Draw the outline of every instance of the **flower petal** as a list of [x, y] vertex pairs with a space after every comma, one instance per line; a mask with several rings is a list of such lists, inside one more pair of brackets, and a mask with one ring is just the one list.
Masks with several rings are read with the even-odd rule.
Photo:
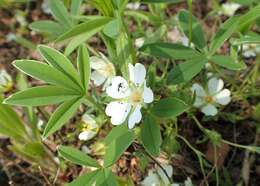
[[96, 56], [92, 56], [91, 58], [90, 56], [90, 65], [92, 69], [97, 70], [103, 68], [107, 67], [106, 66], [106, 62], [101, 58]]
[[80, 140], [85, 141], [89, 140], [95, 136], [97, 134], [95, 132], [91, 131], [84, 131], [80, 133], [78, 137], [79, 139]]
[[130, 62], [128, 65], [129, 73], [129, 77], [131, 82], [134, 82], [134, 67]]
[[220, 91], [222, 88], [223, 90], [224, 83], [222, 79], [218, 79], [214, 77], [215, 78], [211, 78], [208, 82], [208, 90], [210, 95], [214, 95]]
[[154, 95], [152, 89], [147, 87], [145, 83], [143, 94], [143, 99], [145, 103], [149, 103], [153, 102], [154, 98]]
[[215, 96], [215, 98], [216, 102], [222, 105], [227, 105], [231, 100], [231, 96], [230, 98], [231, 93], [230, 90], [226, 89], [225, 89], [221, 91]]
[[203, 107], [202, 108], [201, 110], [205, 115], [210, 116], [215, 116], [217, 113], [218, 112], [215, 106], [210, 104], [207, 105]]
[[126, 119], [131, 109], [131, 104], [130, 104], [126, 102], [121, 102], [115, 101], [108, 104], [105, 111], [106, 115], [110, 116], [111, 118], [111, 123], [114, 125], [119, 125], [123, 123]]
[[140, 122], [142, 117], [141, 110], [141, 106], [139, 105], [137, 106], [136, 107], [133, 113], [131, 114], [130, 115], [128, 122], [128, 128], [131, 129], [135, 126], [135, 124], [139, 123]]
[[130, 92], [130, 90], [127, 82], [124, 78], [120, 76], [117, 76], [113, 78], [111, 83], [112, 83], [110, 87], [109, 85], [106, 89], [106, 93], [111, 97], [117, 99], [125, 98], [125, 97], [129, 96]]
[[160, 180], [157, 174], [150, 170], [149, 169], [148, 176], [142, 181], [141, 185], [144, 186], [156, 186], [160, 184]]
[[198, 96], [196, 96], [195, 101], [193, 104], [194, 107], [201, 107], [205, 102], [203, 98]]
[[101, 74], [97, 71], [95, 71], [91, 73], [91, 79], [97, 87], [98, 86], [99, 86], [105, 82], [106, 78], [106, 77]]
[[[167, 177], [160, 167], [158, 167], [158, 173], [162, 180], [165, 185], [166, 185], [170, 184], [168, 179]], [[172, 177], [173, 173], [173, 169], [171, 165], [162, 164], [162, 166], [167, 173], [168, 176], [171, 177]]]
[[[134, 67], [134, 73], [130, 72], [129, 75], [130, 73], [130, 78], [132, 82], [136, 84], [138, 86], [142, 85], [144, 83], [146, 74], [146, 70], [144, 66], [145, 65], [139, 64], [141, 63], [136, 63]], [[131, 70], [132, 72], [132, 69]], [[132, 74], [134, 75], [131, 75]]]
[[196, 83], [192, 85], [191, 89], [194, 94], [196, 91], [196, 96], [203, 97], [206, 95], [206, 94], [202, 86], [197, 83]]

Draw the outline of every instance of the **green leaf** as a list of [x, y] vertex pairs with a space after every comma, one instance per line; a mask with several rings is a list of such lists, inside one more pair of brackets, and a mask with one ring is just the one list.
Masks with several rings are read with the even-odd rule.
[[13, 62], [13, 65], [18, 69], [28, 75], [36, 79], [44, 81], [51, 84], [61, 86], [65, 88], [69, 88], [73, 90], [76, 90], [82, 92], [80, 87], [77, 84], [64, 74], [58, 70], [48, 65], [37, 61], [31, 60], [17, 60]]
[[58, 51], [54, 49], [43, 45], [39, 45], [38, 48], [43, 58], [47, 61], [49, 65], [55, 68], [64, 74], [68, 77], [76, 84], [80, 87], [82, 87], [82, 85], [77, 72], [76, 70], [68, 58]]
[[54, 104], [62, 102], [73, 99], [80, 96], [77, 92], [67, 89], [60, 87], [52, 86], [46, 85], [48, 86], [41, 86], [27, 89], [23, 91], [18, 92], [12, 95], [8, 98], [4, 100], [4, 103], [7, 104], [25, 106], [40, 106], [45, 105]]
[[[194, 43], [197, 47], [202, 49], [203, 48], [206, 46], [206, 41], [204, 35], [205, 35], [203, 31], [202, 27], [197, 19], [193, 16], [192, 17], [192, 43]], [[184, 10], [183, 10], [179, 12], [178, 16], [180, 24], [181, 27], [186, 36], [189, 38], [189, 24], [190, 14], [188, 11]]]
[[36, 21], [32, 23], [29, 25], [30, 29], [32, 29], [34, 31], [38, 32], [51, 34], [57, 36], [58, 36], [64, 32], [64, 28], [60, 24], [53, 21], [45, 20], [41, 20], [43, 21]]
[[128, 131], [124, 133], [122, 134], [124, 135], [116, 135], [116, 139], [115, 137], [107, 146], [106, 151], [104, 158], [104, 166], [107, 167], [108, 167], [114, 164], [120, 157], [123, 153], [131, 144], [134, 141], [135, 137], [134, 132], [132, 131]]
[[151, 43], [153, 44], [148, 44], [143, 46], [140, 50], [141, 51], [148, 54], [152, 56], [159, 57], [169, 58], [177, 60], [191, 59], [192, 58], [199, 56], [199, 53], [196, 51], [188, 47], [184, 46], [180, 44], [166, 43]]
[[117, 38], [117, 37], [120, 33], [120, 23], [118, 19], [114, 19], [116, 20], [111, 21], [106, 25], [105, 26], [103, 30], [103, 33], [111, 38], [115, 38], [113, 39]]
[[97, 180], [96, 185], [99, 186], [117, 186], [118, 184], [116, 179], [114, 175], [111, 171], [112, 170], [107, 169], [103, 169], [103, 171], [102, 169], [97, 177], [96, 182]]
[[216, 64], [231, 70], [240, 70], [246, 68], [246, 65], [244, 63], [236, 61], [232, 57], [228, 56], [216, 55], [211, 58], [211, 62], [212, 61]]
[[12, 109], [12, 108], [7, 105], [2, 104], [3, 99], [2, 98], [0, 95], [0, 133], [9, 137], [13, 138], [14, 140], [18, 140], [23, 141], [27, 134], [26, 135], [26, 131], [24, 125], [18, 115]]
[[75, 164], [85, 166], [96, 167], [100, 167], [96, 160], [90, 157], [84, 153], [74, 148], [66, 146], [59, 146], [58, 149], [59, 154], [64, 158], [69, 161]]
[[33, 157], [39, 158], [43, 158], [46, 153], [42, 143], [40, 142], [29, 142], [27, 143], [23, 146], [21, 150], [25, 153]]
[[89, 54], [87, 49], [85, 45], [86, 44], [84, 44], [79, 47], [78, 52], [77, 61], [78, 69], [80, 76], [81, 82], [84, 87], [85, 90], [88, 90], [90, 79], [91, 70], [90, 67], [90, 63]]
[[142, 3], [179, 3], [185, 1], [183, 0], [141, 0]]
[[68, 121], [75, 113], [80, 105], [82, 101], [82, 98], [78, 98], [65, 102], [58, 107], [49, 120], [46, 126], [43, 134], [43, 138], [46, 138], [59, 129], [64, 125], [64, 123]]
[[186, 103], [179, 99], [175, 98], [171, 97], [173, 98], [168, 98], [162, 99], [154, 105], [152, 109], [152, 113], [158, 117], [165, 118], [169, 118], [176, 117], [184, 112], [189, 109], [189, 105], [186, 104]]
[[244, 36], [241, 38], [237, 39], [233, 39], [231, 43], [233, 44], [231, 45], [235, 45], [250, 44], [260, 44], [260, 35], [257, 35], [253, 36]]
[[187, 82], [193, 78], [195, 76], [202, 70], [204, 66], [207, 62], [208, 61], [205, 56], [200, 56], [195, 58], [187, 60], [187, 61], [180, 64], [173, 68], [174, 69], [169, 72], [169, 75], [167, 79], [167, 83], [170, 84], [177, 84]]
[[104, 142], [105, 145], [109, 145], [112, 141], [113, 143], [113, 140], [119, 138], [119, 137], [124, 135], [129, 132], [129, 129], [127, 125], [123, 124], [118, 126], [112, 128], [112, 129], [109, 133], [105, 138], [103, 142]]
[[105, 17], [101, 17], [103, 18], [100, 18], [88, 21], [89, 22], [82, 23], [74, 27], [70, 30], [59, 37], [56, 41], [57, 42], [63, 41], [82, 34], [86, 35], [87, 34], [88, 34], [90, 38], [92, 36], [98, 32], [110, 21], [111, 21], [111, 18]]
[[239, 21], [238, 27], [238, 31], [247, 31], [248, 29], [247, 27], [249, 26], [260, 17], [260, 5], [257, 6], [251, 9], [246, 14], [242, 15]]
[[96, 170], [94, 171], [89, 173], [83, 174], [85, 175], [80, 176], [71, 182], [72, 183], [65, 184], [65, 186], [92, 186], [95, 181], [96, 181], [97, 177], [100, 173], [100, 170]]
[[223, 44], [236, 30], [240, 19], [236, 16], [233, 16], [223, 23], [219, 29], [211, 42], [210, 49], [210, 55], [213, 55]]
[[154, 117], [150, 115], [149, 115], [145, 117], [143, 125], [141, 129], [141, 140], [145, 148], [151, 155], [155, 156], [159, 156], [160, 152], [160, 148], [162, 141], [162, 139], [160, 129], [160, 125], [158, 124], [157, 123]]
[[61, 24], [67, 27], [68, 28], [72, 27], [73, 25], [70, 15], [67, 10], [62, 1], [60, 0], [48, 0], [48, 4], [50, 9], [51, 9], [51, 12], [54, 18]]
[[75, 16], [80, 14], [80, 8], [82, 4], [83, 0], [72, 0], [71, 3], [71, 5], [70, 10], [71, 14]]

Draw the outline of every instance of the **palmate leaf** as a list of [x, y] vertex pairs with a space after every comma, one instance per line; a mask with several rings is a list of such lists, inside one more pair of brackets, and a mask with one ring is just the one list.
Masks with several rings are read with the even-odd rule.
[[205, 56], [201, 55], [201, 56], [196, 57], [188, 60], [180, 64], [179, 64], [174, 68], [170, 72], [167, 79], [167, 83], [170, 84], [177, 84], [187, 82], [190, 80], [200, 72], [203, 68], [207, 62], [208, 60]]
[[141, 0], [142, 3], [179, 3], [185, 1], [183, 0]]
[[64, 124], [66, 122], [73, 116], [82, 102], [83, 98], [81, 97], [79, 97], [65, 102], [58, 107], [49, 120], [46, 126], [43, 134], [43, 138], [46, 138], [53, 133], [62, 127]]
[[64, 185], [66, 186], [92, 186], [95, 181], [96, 181], [97, 177], [98, 176], [99, 176], [101, 170], [95, 170], [95, 171], [88, 173], [84, 174], [81, 176], [80, 176], [71, 182], [67, 184]]
[[236, 16], [233, 16], [223, 23], [212, 40], [210, 46], [210, 55], [213, 55], [222, 45], [236, 30], [239, 23], [240, 17]]
[[61, 0], [48, 0], [48, 4], [51, 10], [51, 12], [54, 18], [61, 24], [67, 27], [68, 28], [72, 27], [73, 25], [73, 23], [71, 17], [66, 8]]
[[114, 128], [112, 130], [109, 134], [105, 139], [104, 142], [107, 148], [106, 149], [105, 155], [104, 158], [104, 165], [105, 167], [109, 167], [115, 163], [120, 157], [123, 153], [131, 144], [134, 141], [135, 137], [134, 132], [129, 130], [126, 125], [122, 125]]
[[8, 136], [18, 141], [22, 141], [26, 138], [27, 134], [24, 125], [21, 120], [16, 113], [10, 106], [2, 104], [3, 99], [2, 98], [0, 95], [0, 133], [4, 135]]
[[154, 156], [158, 156], [160, 152], [160, 146], [162, 142], [162, 139], [160, 131], [160, 126], [156, 121], [154, 117], [150, 115], [149, 115], [144, 119], [144, 123], [141, 130], [141, 139], [143, 144], [145, 148], [150, 154]]
[[181, 100], [177, 98], [171, 97], [173, 98], [168, 98], [162, 99], [154, 105], [152, 109], [152, 113], [156, 116], [162, 118], [169, 118], [176, 117], [184, 112], [190, 108], [188, 104], [187, 104]]
[[96, 185], [99, 186], [118, 186], [118, 184], [114, 174], [113, 174], [109, 168], [104, 168], [106, 169], [101, 169], [98, 175], [97, 176], [96, 181]]
[[87, 34], [88, 32], [91, 36], [93, 35], [102, 29], [108, 22], [112, 20], [112, 18], [106, 17], [102, 17], [93, 20], [87, 21], [89, 22], [82, 23], [74, 27], [70, 30], [59, 37], [56, 41], [57, 42], [63, 41], [67, 39], [72, 39], [70, 38], [83, 34]]
[[64, 32], [64, 27], [58, 23], [53, 21], [47, 20], [42, 20], [40, 21], [36, 21], [32, 23], [29, 25], [30, 29], [32, 29], [34, 31], [38, 32], [45, 33], [53, 35], [57, 37], [58, 36]]
[[196, 57], [198, 57], [200, 54], [196, 51], [188, 47], [184, 46], [180, 44], [169, 43], [155, 42], [157, 43], [153, 43], [145, 45], [140, 49], [143, 52], [148, 54], [152, 56], [159, 57], [169, 58], [177, 60], [181, 60], [190, 59]]
[[242, 62], [240, 62], [236, 60], [229, 56], [217, 55], [216, 55], [212, 57], [211, 60], [214, 63], [221, 66], [231, 70], [240, 70], [246, 68], [246, 65]]
[[71, 147], [65, 146], [59, 146], [58, 151], [61, 156], [67, 160], [78, 165], [87, 166], [96, 167], [100, 167], [96, 160], [90, 157], [84, 153], [83, 152]]
[[85, 90], [89, 90], [88, 89], [90, 78], [90, 74], [91, 72], [90, 67], [90, 63], [89, 54], [87, 49], [85, 45], [84, 44], [79, 47], [78, 52], [77, 63], [80, 76], [81, 82], [84, 87]]
[[83, 88], [77, 72], [76, 70], [68, 58], [58, 51], [52, 48], [46, 46], [40, 45], [38, 48], [42, 56], [47, 62], [48, 64], [61, 72], [71, 79], [74, 83]]
[[47, 86], [42, 86], [30, 88], [23, 91], [18, 92], [12, 95], [3, 102], [6, 104], [24, 106], [40, 106], [54, 104], [62, 102], [73, 99], [74, 98], [80, 97], [79, 93], [75, 91], [68, 89], [60, 87], [49, 85], [45, 85]]
[[[194, 43], [196, 47], [203, 49], [206, 45], [206, 41], [204, 35], [205, 35], [203, 31], [202, 27], [198, 21], [193, 15], [192, 18], [192, 43]], [[184, 10], [180, 11], [178, 16], [180, 23], [181, 26], [183, 31], [188, 38], [189, 36], [189, 20], [190, 14], [188, 11]]]
[[36, 79], [44, 81], [47, 83], [54, 85], [60, 86], [66, 88], [67, 88], [81, 92], [82, 92], [82, 90], [80, 86], [73, 81], [67, 76], [63, 73], [56, 69], [48, 65], [37, 61], [31, 60], [15, 60], [13, 64], [16, 68], [20, 70], [26, 74]]

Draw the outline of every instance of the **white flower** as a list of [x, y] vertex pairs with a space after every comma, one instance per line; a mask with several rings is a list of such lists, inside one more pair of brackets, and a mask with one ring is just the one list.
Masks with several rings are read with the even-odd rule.
[[42, 9], [44, 13], [49, 14], [51, 14], [51, 9], [49, 7], [48, 1], [46, 0], [44, 0], [41, 6]]
[[154, 96], [152, 90], [146, 86], [145, 75], [146, 77], [146, 69], [142, 64], [138, 63], [134, 66], [129, 63], [129, 72], [130, 82], [128, 83], [123, 77], [119, 76], [114, 77], [110, 86], [106, 90], [107, 95], [117, 100], [115, 100], [108, 104], [105, 111], [107, 115], [111, 117], [111, 123], [114, 125], [121, 125], [128, 117], [128, 127], [131, 129], [138, 123], [141, 121], [142, 116], [141, 112], [141, 108], [144, 103], [149, 103], [153, 102]]
[[91, 153], [91, 149], [86, 145], [84, 145], [81, 147], [81, 151], [86, 154], [90, 154]]
[[245, 58], [256, 57], [257, 53], [259, 53], [260, 51], [260, 45], [254, 44], [244, 44], [243, 47], [243, 55]]
[[136, 48], [141, 48], [143, 45], [145, 41], [143, 37], [139, 37], [141, 38], [137, 38], [135, 41], [135, 44]]
[[39, 119], [37, 123], [37, 127], [39, 130], [43, 130], [44, 122], [42, 119]]
[[224, 85], [224, 83], [222, 79], [218, 79], [214, 77], [208, 81], [207, 89], [205, 91], [202, 86], [196, 83], [192, 86], [191, 90], [195, 93], [196, 91], [196, 98], [194, 104], [195, 107], [201, 108], [201, 110], [205, 115], [209, 116], [213, 116], [217, 114], [217, 109], [215, 105], [219, 104], [222, 105], [227, 105], [231, 100], [231, 96], [230, 98], [231, 92], [227, 89], [223, 89]]
[[224, 5], [223, 3], [220, 11], [219, 14], [221, 14], [231, 17], [229, 16], [233, 16], [237, 10], [241, 7], [241, 5], [236, 3], [224, 3]]
[[79, 137], [78, 135], [79, 140], [86, 141], [92, 139], [97, 133], [99, 129], [99, 128], [96, 122], [90, 115], [86, 114], [84, 114], [81, 121], [83, 126], [82, 131], [79, 135]]
[[90, 65], [93, 70], [92, 75], [91, 73], [91, 78], [96, 86], [99, 86], [103, 84], [104, 83], [103, 89], [104, 88], [105, 88], [111, 83], [111, 79], [115, 76], [115, 69], [113, 64], [101, 53], [100, 52], [101, 57], [93, 56], [90, 59]]
[[[148, 175], [141, 183], [142, 186], [157, 186], [166, 185], [164, 186], [170, 185], [170, 183], [167, 177], [163, 171], [160, 167], [158, 167], [154, 170], [150, 170], [148, 171]], [[167, 173], [168, 176], [171, 177], [172, 177], [173, 173], [173, 169], [172, 166], [164, 164], [162, 166]], [[170, 186], [175, 186], [178, 184], [173, 184]]]
[[188, 177], [185, 182], [184, 181], [185, 186], [193, 186], [192, 180]]
[[12, 88], [13, 84], [11, 77], [3, 68], [1, 71], [0, 69], [0, 92], [6, 92], [10, 90]]
[[141, 4], [139, 2], [135, 2], [133, 3], [128, 3], [126, 7], [129, 9], [134, 10], [138, 10], [140, 8]]

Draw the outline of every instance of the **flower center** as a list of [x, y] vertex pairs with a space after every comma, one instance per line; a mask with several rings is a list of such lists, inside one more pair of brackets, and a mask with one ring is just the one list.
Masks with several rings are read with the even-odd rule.
[[102, 73], [104, 73], [105, 76], [110, 76], [114, 75], [115, 70], [113, 64], [111, 63], [107, 63], [106, 66], [101, 69]]
[[249, 44], [249, 49], [255, 49], [256, 48], [256, 44]]
[[204, 99], [206, 103], [213, 103], [214, 101], [213, 97], [211, 96], [205, 96]]
[[134, 90], [131, 95], [130, 98], [131, 102], [135, 105], [140, 104], [142, 102], [143, 96], [141, 91], [139, 90]]

